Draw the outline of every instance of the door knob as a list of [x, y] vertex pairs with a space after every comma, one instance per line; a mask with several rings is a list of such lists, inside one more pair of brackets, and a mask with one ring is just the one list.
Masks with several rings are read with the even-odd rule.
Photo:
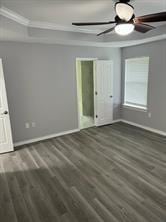
[[113, 98], [112, 94], [110, 97], [111, 98]]
[[1, 114], [6, 115], [8, 114], [8, 111], [5, 111]]

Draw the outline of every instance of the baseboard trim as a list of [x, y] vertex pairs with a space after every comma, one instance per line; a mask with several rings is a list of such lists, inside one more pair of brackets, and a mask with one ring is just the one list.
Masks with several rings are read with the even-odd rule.
[[14, 143], [14, 147], [16, 147], [29, 144], [45, 140], [61, 136], [74, 133], [77, 132], [81, 131], [79, 129], [75, 129], [73, 130], [65, 131], [60, 133], [54, 134], [49, 135], [45, 136], [32, 139], [18, 142]]
[[166, 132], [162, 131], [149, 127], [139, 124], [129, 121], [122, 119], [120, 121], [130, 125], [135, 126], [139, 128], [141, 128], [154, 133], [164, 136], [166, 136]]
[[113, 120], [111, 124], [117, 123], [122, 121], [120, 120], [122, 119], [116, 119], [118, 120]]
[[[62, 132], [61, 133], [53, 134], [45, 136], [32, 139], [18, 142], [14, 143], [14, 147], [16, 147], [29, 144], [45, 140], [61, 136], [77, 132], [79, 132], [81, 129], [78, 128], [78, 129], [71, 130]], [[116, 119], [118, 120], [113, 120], [112, 124], [118, 122], [122, 121], [120, 120], [122, 119]]]
[[[45, 140], [61, 136], [73, 133], [78, 132], [81, 130], [79, 129], [75, 129], [73, 130], [65, 131], [60, 133], [54, 134], [49, 135], [45, 136], [32, 139], [19, 142], [14, 143], [14, 147], [16, 147], [29, 144]], [[164, 136], [166, 136], [166, 132], [162, 131], [149, 127], [139, 124], [129, 121], [122, 119], [117, 119], [112, 122], [112, 124], [119, 122], [123, 122], [130, 125], [135, 126], [139, 128], [141, 128], [154, 133]]]

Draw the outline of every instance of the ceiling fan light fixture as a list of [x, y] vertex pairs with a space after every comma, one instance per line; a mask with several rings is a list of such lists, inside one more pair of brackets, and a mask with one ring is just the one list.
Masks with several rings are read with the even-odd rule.
[[134, 25], [130, 23], [125, 23], [127, 24], [120, 24], [116, 25], [115, 30], [115, 31], [118, 35], [122, 35], [123, 36], [131, 34], [134, 30]]
[[116, 3], [115, 7], [116, 13], [121, 20], [130, 21], [134, 13], [134, 9], [130, 4], [126, 3], [123, 3], [119, 2], [117, 3]]

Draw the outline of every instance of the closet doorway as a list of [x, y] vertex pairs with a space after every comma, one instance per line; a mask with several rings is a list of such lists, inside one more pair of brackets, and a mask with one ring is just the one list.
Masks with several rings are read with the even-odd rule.
[[99, 60], [95, 58], [90, 58], [82, 59], [78, 58], [80, 59], [76, 59], [76, 68], [77, 86], [78, 108], [78, 115], [79, 129], [83, 129], [95, 126], [101, 126], [113, 123], [113, 61], [107, 60]]
[[79, 128], [82, 129], [83, 129], [95, 126], [94, 113], [94, 61], [97, 59], [77, 59], [76, 63], [77, 75], [77, 89], [78, 99], [78, 103], [79, 117], [78, 115], [79, 121]]

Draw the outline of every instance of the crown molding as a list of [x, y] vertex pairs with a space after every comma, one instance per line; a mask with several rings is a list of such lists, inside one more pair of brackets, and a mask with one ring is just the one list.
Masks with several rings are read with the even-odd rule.
[[100, 42], [82, 41], [55, 39], [42, 38], [32, 37], [27, 37], [21, 38], [23, 37], [9, 38], [11, 37], [6, 38], [0, 37], [0, 41], [9, 42], [17, 42], [32, 43], [51, 44], [63, 45], [80, 46], [99, 47], [105, 48], [103, 47], [110, 48], [122, 48], [134, 46], [144, 44], [153, 42], [157, 41], [161, 41], [166, 39], [166, 34], [162, 34], [164, 35], [159, 35], [157, 36], [144, 39], [140, 40], [125, 41], [107, 42]]
[[64, 26], [53, 23], [42, 22], [38, 21], [30, 21], [28, 25], [28, 27], [36, 28], [45, 29], [53, 30], [64, 31], [72, 32], [83, 33], [96, 34], [100, 32], [102, 30], [95, 30], [85, 29], [81, 29], [77, 27]]
[[67, 40], [53, 39], [33, 37], [16, 37], [12, 38], [8, 37], [0, 37], [0, 41], [5, 42], [15, 42], [30, 43], [53, 44], [60, 45], [83, 46], [96, 47], [105, 48], [103, 47], [109, 48], [107, 47], [114, 48], [120, 48], [119, 45], [120, 44], [112, 43], [97, 42], [85, 41]]
[[61, 31], [75, 32], [80, 33], [96, 34], [100, 32], [102, 30], [100, 30], [82, 29], [77, 27], [63, 26], [58, 24], [45, 22], [35, 21], [31, 21], [28, 19], [13, 11], [7, 8], [2, 6], [0, 9], [0, 15], [1, 15], [18, 23], [19, 24], [29, 27], [36, 28], [45, 29]]
[[7, 8], [2, 6], [0, 9], [0, 15], [1, 15], [18, 23], [25, 26], [28, 26], [30, 21], [26, 18], [11, 10]]
[[159, 34], [161, 35], [157, 35], [152, 37], [148, 37], [140, 40], [136, 40], [124, 41], [123, 43], [121, 42], [118, 43], [122, 44], [118, 46], [122, 48], [133, 46], [140, 45], [148, 43], [156, 42], [157, 41], [161, 41], [166, 39], [166, 34]]

